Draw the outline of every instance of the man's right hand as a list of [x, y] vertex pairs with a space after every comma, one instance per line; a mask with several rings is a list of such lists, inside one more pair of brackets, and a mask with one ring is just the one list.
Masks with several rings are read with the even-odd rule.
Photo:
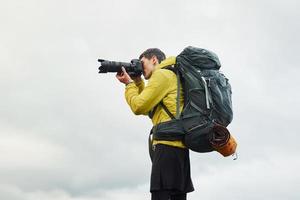
[[141, 75], [139, 76], [131, 77], [134, 81], [134, 82], [138, 83], [142, 81]]

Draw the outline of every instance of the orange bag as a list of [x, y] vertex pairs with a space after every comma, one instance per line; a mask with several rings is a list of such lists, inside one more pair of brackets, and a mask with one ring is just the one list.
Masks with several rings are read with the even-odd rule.
[[227, 128], [221, 125], [215, 125], [212, 130], [214, 132], [213, 137], [210, 141], [214, 149], [225, 157], [232, 155], [236, 152], [237, 144], [236, 140], [234, 138], [230, 133]]

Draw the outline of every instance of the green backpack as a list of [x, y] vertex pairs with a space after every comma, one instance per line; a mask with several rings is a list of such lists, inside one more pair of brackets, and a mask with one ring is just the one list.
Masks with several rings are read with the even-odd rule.
[[217, 132], [213, 130], [220, 130], [220, 126], [229, 133], [226, 128], [231, 122], [233, 117], [231, 95], [232, 94], [231, 87], [226, 77], [219, 70], [221, 66], [220, 62], [216, 54], [205, 49], [189, 46], [182, 51], [176, 58], [176, 62], [175, 66], [170, 66], [165, 68], [173, 71], [177, 76], [178, 86], [181, 84], [183, 88], [184, 96], [184, 106], [182, 112], [179, 114], [179, 95], [180, 87], [178, 87], [177, 93], [177, 111], [176, 116], [173, 116], [162, 102], [159, 103], [172, 119], [172, 120], [158, 124], [152, 128], [153, 139], [160, 140], [182, 140], [187, 147], [192, 150], [198, 152], [210, 152], [215, 150], [212, 144], [224, 143], [225, 136], [223, 132]]

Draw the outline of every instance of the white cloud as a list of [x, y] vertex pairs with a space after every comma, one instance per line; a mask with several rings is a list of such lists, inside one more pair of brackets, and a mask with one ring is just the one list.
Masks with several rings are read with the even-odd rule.
[[194, 183], [198, 186], [197, 191], [191, 194], [191, 199], [221, 199], [219, 198], [228, 199], [264, 199], [268, 200], [275, 199], [297, 199], [300, 197], [297, 191], [300, 184], [298, 170], [300, 166], [299, 156], [294, 153], [286, 154], [279, 152], [273, 152], [273, 154], [269, 155], [267, 159], [258, 157], [254, 160], [248, 162], [244, 161], [240, 162], [242, 158], [240, 160], [234, 161], [226, 166], [221, 163], [225, 161], [220, 161], [214, 166], [210, 166], [209, 170], [204, 173], [197, 174], [194, 179]]
[[68, 156], [65, 148], [58, 145], [42, 137], [38, 137], [36, 134], [34, 137], [27, 134], [26, 131], [15, 129], [6, 128], [2, 127], [0, 137], [1, 135], [0, 146], [0, 169], [5, 170], [31, 169], [48, 169], [55, 168], [55, 165], [64, 161], [64, 159]]

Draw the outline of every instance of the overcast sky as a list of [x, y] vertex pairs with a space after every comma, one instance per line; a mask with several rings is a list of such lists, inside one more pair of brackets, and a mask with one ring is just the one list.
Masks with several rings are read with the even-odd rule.
[[113, 74], [98, 74], [98, 58], [128, 62], [133, 58], [137, 58], [141, 52], [150, 47], [158, 47], [169, 56], [177, 56], [185, 47], [190, 45], [209, 49], [218, 54], [222, 65], [221, 69], [230, 80], [233, 90], [234, 119], [229, 128], [238, 141], [239, 160], [233, 161], [232, 157], [224, 158], [218, 153], [201, 154], [191, 152], [192, 177], [196, 190], [188, 196], [191, 200], [202, 199], [217, 200], [221, 199], [244, 200], [262, 199], [267, 200], [300, 200], [300, 180], [299, 117], [300, 61], [299, 57], [300, 3], [295, 0], [274, 1], [194, 0], [189, 1], [161, 0], [144, 1], [140, 0], [119, 1], [113, 0], [73, 0], [29, 0], [25, 1], [9, 0], [0, 0], [0, 171], [0, 200], [131, 200], [150, 199], [149, 188], [151, 164], [148, 154], [147, 139], [152, 123], [147, 117], [133, 115], [127, 105], [124, 96], [124, 86], [118, 82]]

